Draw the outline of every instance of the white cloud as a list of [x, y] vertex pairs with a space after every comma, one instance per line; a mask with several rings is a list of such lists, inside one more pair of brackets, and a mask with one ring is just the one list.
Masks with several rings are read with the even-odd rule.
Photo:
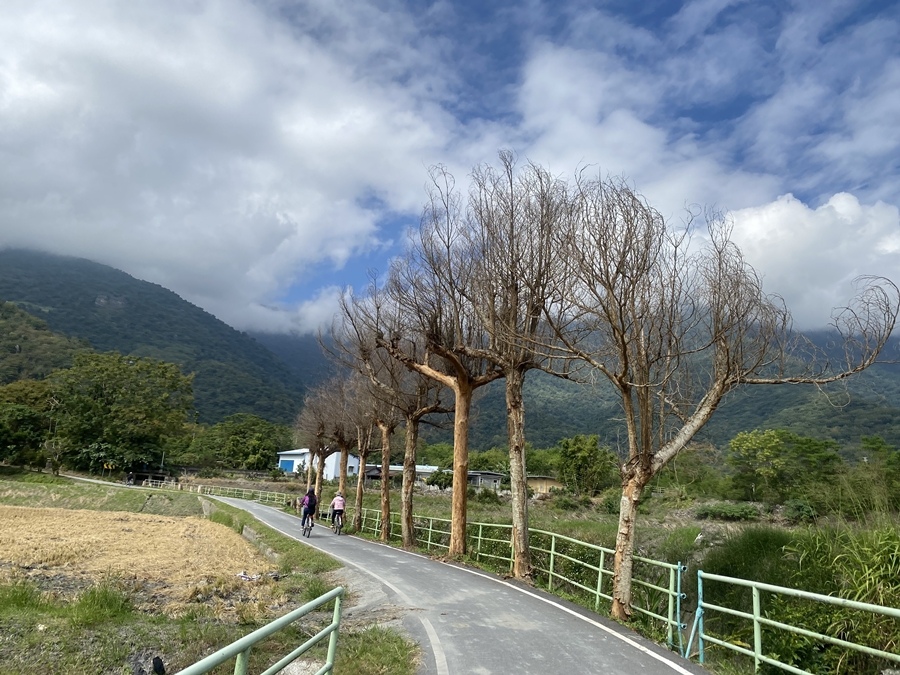
[[832, 309], [846, 305], [853, 293], [852, 280], [862, 275], [880, 275], [900, 283], [900, 210], [895, 206], [879, 202], [865, 206], [852, 194], [839, 193], [817, 208], [811, 208], [788, 194], [767, 205], [733, 211], [734, 239], [740, 245], [748, 260], [762, 276], [766, 292], [780, 294], [792, 310], [797, 328], [821, 328], [828, 322]]
[[[0, 246], [28, 246], [97, 260], [168, 287], [237, 327], [294, 328], [328, 316], [336, 297], [332, 286], [350, 283], [378, 258], [396, 254], [397, 228], [415, 220], [423, 203], [427, 166], [444, 162], [463, 186], [473, 164], [495, 160], [498, 148], [509, 148], [565, 177], [585, 165], [630, 179], [667, 218], [678, 219], [690, 203], [734, 210], [746, 230], [778, 243], [777, 252], [757, 251], [755, 235], [744, 239], [774, 290], [793, 294], [798, 319], [845, 297], [832, 288], [856, 272], [877, 272], [895, 256], [900, 138], [900, 57], [897, 14], [853, 15], [854, 3], [841, 1], [787, 5], [720, 0], [687, 1], [667, 18], [643, 21], [580, 1], [504, 3], [478, 9], [441, 0], [427, 6], [395, 0], [344, 4], [307, 0], [159, 0], [150, 4], [107, 0], [7, 0], [0, 28]], [[806, 264], [811, 251], [829, 265]], [[812, 206], [783, 197], [789, 191]], [[486, 15], [504, 24], [478, 23]]]

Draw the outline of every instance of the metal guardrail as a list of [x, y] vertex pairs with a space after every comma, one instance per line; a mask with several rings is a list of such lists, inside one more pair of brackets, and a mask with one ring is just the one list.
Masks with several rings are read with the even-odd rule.
[[[698, 606], [687, 648], [689, 654], [696, 636], [697, 640], [699, 663], [705, 663], [705, 643], [709, 643], [754, 658], [755, 670], [759, 670], [762, 664], [768, 664], [798, 675], [813, 675], [810, 672], [782, 662], [766, 654], [763, 644], [763, 627], [774, 628], [854, 651], [900, 663], [900, 654], [888, 652], [777, 621], [766, 616], [762, 607], [761, 591], [778, 595], [801, 598], [831, 605], [879, 614], [900, 619], [900, 609], [886, 607], [757, 582], [707, 573], [698, 570]], [[709, 610], [753, 621], [753, 648], [746, 647], [715, 637], [705, 631], [705, 615]], [[747, 612], [708, 603], [704, 598], [703, 579], [744, 587], [752, 589], [752, 612]]]
[[333, 672], [344, 591], [344, 587], [338, 587], [316, 599], [258, 629], [196, 663], [180, 671], [178, 675], [203, 675], [233, 658], [235, 659], [234, 675], [247, 675], [248, 671], [250, 649], [254, 645], [325, 604], [334, 600], [335, 604], [332, 622], [296, 649], [265, 670], [261, 675], [274, 675], [291, 663], [325, 638], [329, 638], [325, 665], [316, 671], [316, 675], [323, 675]]
[[204, 485], [198, 485], [196, 486], [190, 486], [187, 490], [201, 494], [214, 495], [231, 497], [285, 506], [295, 497], [287, 493], [269, 492], [265, 491]]
[[[603, 589], [611, 588], [613, 571], [608, 565], [615, 558], [613, 550], [547, 531], [530, 528], [532, 561], [536, 573], [535, 582], [541, 584], [551, 592], [567, 589], [576, 589], [592, 597], [595, 611], [599, 610], [601, 600], [612, 601], [612, 596]], [[634, 577], [633, 585], [645, 591], [642, 599], [637, 593], [632, 608], [640, 613], [663, 622], [666, 627], [668, 647], [676, 649], [684, 656], [683, 631], [687, 626], [681, 622], [681, 602], [685, 597], [681, 590], [681, 575], [687, 569], [679, 563], [673, 564], [636, 556], [634, 560], [649, 578]], [[467, 551], [475, 561], [497, 568], [501, 564], [499, 571], [511, 571], [513, 566], [512, 525], [470, 522], [467, 526]], [[449, 549], [450, 520], [444, 518], [415, 516], [416, 540], [424, 549]], [[362, 509], [362, 532], [380, 533], [382, 516], [380, 509]], [[400, 539], [399, 514], [391, 512], [391, 538]]]

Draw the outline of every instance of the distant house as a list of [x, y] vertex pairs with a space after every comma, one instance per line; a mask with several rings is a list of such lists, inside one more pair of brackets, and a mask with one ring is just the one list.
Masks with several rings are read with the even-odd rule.
[[562, 489], [565, 485], [555, 478], [550, 476], [527, 476], [526, 481], [527, 486], [533, 490], [536, 494], [544, 493], [548, 493], [553, 489]]
[[[287, 473], [298, 474], [306, 471], [313, 456], [309, 449], [297, 449], [288, 451], [279, 452], [278, 467]], [[323, 480], [333, 480], [339, 477], [340, 467], [340, 451], [327, 456], [324, 463]], [[351, 453], [348, 458], [347, 476], [356, 475], [359, 471], [359, 458]]]
[[[415, 465], [416, 482], [425, 482], [440, 467], [429, 465]], [[381, 464], [366, 464], [365, 475], [366, 479], [381, 480]], [[403, 469], [403, 465], [389, 465], [389, 474], [391, 478], [402, 475]]]
[[468, 485], [478, 488], [485, 488], [495, 490], [499, 490], [500, 486], [506, 475], [500, 473], [488, 471], [468, 471]]

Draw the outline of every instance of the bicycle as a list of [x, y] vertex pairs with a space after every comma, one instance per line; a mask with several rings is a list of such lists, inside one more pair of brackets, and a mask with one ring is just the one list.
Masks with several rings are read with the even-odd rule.
[[340, 535], [342, 530], [343, 522], [343, 514], [337, 513], [333, 516], [332, 529], [335, 534]]
[[309, 538], [312, 530], [314, 526], [313, 518], [311, 514], [307, 517], [306, 524], [303, 525], [303, 531], [302, 529], [303, 536]]

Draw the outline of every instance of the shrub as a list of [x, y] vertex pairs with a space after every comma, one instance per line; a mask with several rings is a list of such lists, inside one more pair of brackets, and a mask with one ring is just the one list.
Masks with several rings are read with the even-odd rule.
[[477, 492], [475, 500], [480, 503], [494, 505], [499, 505], [503, 503], [499, 495], [494, 490], [484, 489]]
[[815, 510], [807, 501], [796, 499], [790, 499], [784, 505], [784, 516], [790, 523], [806, 523], [814, 521], [817, 515]]
[[695, 514], [698, 519], [713, 519], [729, 521], [749, 521], [758, 519], [759, 515], [759, 511], [755, 505], [743, 503], [738, 504], [724, 503], [703, 505], [697, 508]]

